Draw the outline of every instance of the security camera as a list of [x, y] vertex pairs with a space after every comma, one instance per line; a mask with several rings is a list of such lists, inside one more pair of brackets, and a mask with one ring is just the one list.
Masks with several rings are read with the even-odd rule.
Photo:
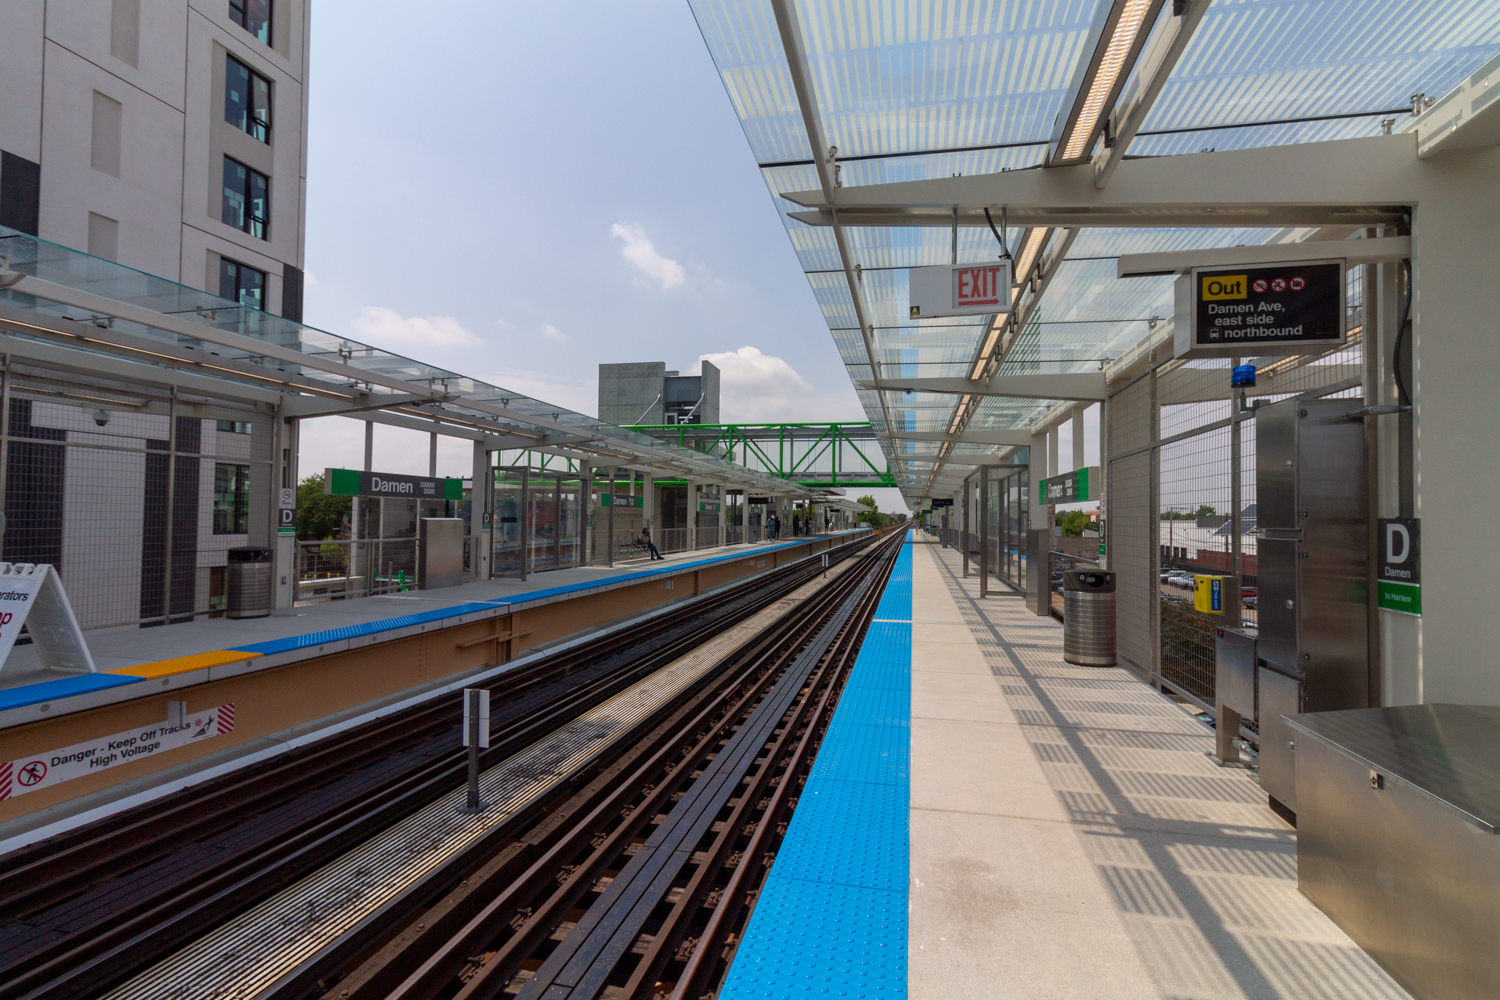
[[100, 428], [104, 427], [110, 422], [111, 414], [103, 408], [93, 414], [93, 420]]

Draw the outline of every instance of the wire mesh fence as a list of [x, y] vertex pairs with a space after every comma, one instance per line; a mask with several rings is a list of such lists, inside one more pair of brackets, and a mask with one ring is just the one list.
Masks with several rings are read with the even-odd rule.
[[82, 629], [158, 625], [226, 613], [228, 550], [269, 536], [269, 418], [227, 406], [92, 397], [87, 404], [65, 402], [62, 392], [49, 399], [29, 387], [40, 376], [14, 364], [5, 370], [4, 404], [0, 409], [0, 465], [6, 522], [0, 558], [11, 563], [50, 564], [56, 569]]
[[[1109, 508], [1107, 514], [1111, 565], [1117, 574], [1118, 652], [1122, 659], [1193, 700], [1212, 707], [1215, 697], [1216, 629], [1223, 626], [1257, 629], [1259, 605], [1255, 408], [1297, 395], [1358, 397], [1363, 360], [1357, 268], [1350, 282], [1351, 323], [1347, 345], [1321, 356], [1167, 361], [1117, 392], [1110, 400], [1108, 451]], [[1232, 365], [1241, 361], [1256, 365], [1258, 385], [1243, 396], [1229, 385]], [[1220, 607], [1198, 597], [1201, 584], [1210, 596], [1214, 579], [1220, 583]]]

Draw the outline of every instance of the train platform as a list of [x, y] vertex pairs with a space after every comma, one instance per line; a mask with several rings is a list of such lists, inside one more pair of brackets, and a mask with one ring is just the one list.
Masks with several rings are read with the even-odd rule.
[[1125, 669], [1077, 667], [1062, 661], [1062, 626], [1031, 614], [1018, 594], [978, 595], [978, 578], [963, 579], [959, 554], [918, 535], [906, 546], [723, 990], [723, 997], [1004, 998], [1405, 998], [1407, 994], [1297, 889], [1296, 832], [1270, 809], [1252, 771], [1220, 768], [1209, 759], [1213, 733], [1188, 710]]
[[[257, 620], [205, 619], [161, 628], [104, 630], [86, 634], [99, 672], [68, 675], [40, 670], [29, 647], [15, 650], [2, 675], [12, 686], [0, 689], [0, 825], [27, 816], [30, 825], [195, 774], [205, 767], [230, 767], [247, 755], [278, 752], [315, 734], [456, 689], [480, 672], [516, 662], [528, 654], [585, 639], [600, 629], [662, 612], [683, 600], [773, 571], [780, 565], [865, 539], [868, 529], [671, 555], [663, 561], [554, 571], [525, 580], [495, 579], [434, 591], [417, 591], [301, 606]], [[35, 761], [55, 759], [67, 766], [38, 768]]]
[[98, 672], [91, 675], [58, 673], [42, 666], [32, 646], [15, 647], [0, 674], [0, 729], [9, 723], [7, 710], [132, 684], [143, 680], [246, 661], [239, 653], [259, 657], [327, 645], [328, 641], [384, 632], [475, 614], [526, 608], [567, 600], [766, 553], [787, 552], [815, 539], [844, 537], [848, 532], [669, 554], [660, 562], [637, 560], [612, 567], [586, 566], [531, 575], [529, 579], [491, 579], [433, 591], [422, 590], [303, 604], [254, 619], [202, 618], [158, 628], [121, 627], [85, 633]]

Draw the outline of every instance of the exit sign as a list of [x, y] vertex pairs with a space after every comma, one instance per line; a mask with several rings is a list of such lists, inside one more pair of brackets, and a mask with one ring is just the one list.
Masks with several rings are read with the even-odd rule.
[[1009, 312], [1011, 307], [1012, 263], [1009, 258], [987, 263], [916, 268], [909, 269], [909, 314], [912, 319], [959, 315], [981, 315]]

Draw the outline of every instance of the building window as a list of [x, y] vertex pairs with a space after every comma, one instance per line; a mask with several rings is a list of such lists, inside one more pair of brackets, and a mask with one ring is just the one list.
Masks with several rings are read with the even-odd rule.
[[272, 0], [229, 0], [230, 19], [267, 45], [272, 44]]
[[271, 84], [268, 79], [255, 72], [234, 57], [226, 55], [225, 104], [225, 120], [263, 143], [269, 143], [271, 116]]
[[265, 300], [266, 272], [248, 266], [229, 259], [220, 257], [219, 296], [259, 310], [265, 310]]
[[268, 193], [269, 179], [264, 175], [226, 156], [224, 160], [224, 174], [222, 212], [222, 221], [257, 238], [268, 239]]
[[249, 465], [215, 463], [213, 513], [213, 534], [218, 535], [247, 533], [248, 489]]
[[222, 420], [216, 420], [216, 430], [220, 433], [232, 433], [248, 435], [252, 433], [250, 422], [246, 421]]

